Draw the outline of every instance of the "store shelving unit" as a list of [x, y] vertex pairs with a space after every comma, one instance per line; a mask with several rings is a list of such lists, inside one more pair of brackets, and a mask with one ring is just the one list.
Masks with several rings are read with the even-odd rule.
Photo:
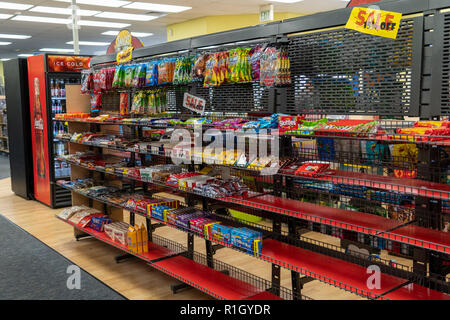
[[[123, 211], [130, 212], [129, 224], [134, 225], [136, 215], [147, 222], [151, 243], [148, 255], [136, 255], [151, 266], [219, 299], [256, 299], [260, 298], [307, 299], [301, 294], [305, 278], [325, 283], [370, 299], [449, 299], [450, 283], [447, 275], [450, 250], [450, 233], [442, 231], [447, 214], [444, 206], [450, 198], [450, 187], [447, 181], [448, 150], [450, 139], [446, 136], [395, 134], [394, 128], [409, 128], [414, 122], [411, 118], [437, 120], [449, 115], [446, 105], [450, 100], [448, 78], [442, 67], [450, 58], [440, 43], [450, 47], [450, 25], [445, 5], [413, 0], [376, 3], [384, 10], [401, 11], [404, 15], [397, 40], [393, 41], [343, 29], [351, 9], [345, 9], [254, 27], [178, 41], [135, 50], [132, 63], [154, 61], [161, 55], [181, 56], [180, 50], [189, 50], [182, 55], [230, 49], [232, 43], [243, 46], [264, 43], [287, 46], [291, 61], [292, 86], [265, 88], [256, 83], [225, 85], [214, 88], [205, 88], [199, 84], [165, 86], [169, 97], [169, 110], [177, 117], [186, 118], [194, 115], [182, 108], [183, 93], [188, 92], [207, 100], [206, 109], [210, 118], [251, 118], [278, 112], [320, 119], [325, 114], [363, 117], [401, 117], [402, 120], [379, 119], [379, 123], [386, 133], [374, 135], [348, 136], [290, 133], [278, 136], [282, 159], [289, 159], [279, 170], [268, 176], [256, 170], [219, 164], [211, 165], [217, 170], [253, 180], [255, 184], [248, 196], [210, 197], [191, 189], [175, 187], [160, 181], [150, 181], [118, 173], [107, 166], [82, 164], [64, 156], [57, 159], [71, 164], [71, 180], [91, 178], [99, 182], [112, 181], [126, 191], [150, 194], [159, 191], [184, 196], [186, 206], [200, 206], [225, 224], [246, 227], [263, 232], [262, 252], [256, 257], [272, 265], [272, 281], [255, 280], [243, 271], [224, 274], [219, 271], [233, 268], [214, 265], [212, 244], [244, 254], [243, 250], [176, 226], [110, 201], [89, 195], [80, 190], [70, 188], [74, 205], [82, 204], [100, 209], [116, 220], [123, 221]], [[139, 160], [144, 167], [166, 162], [171, 159], [169, 151], [153, 152], [117, 145], [83, 143], [62, 138], [69, 146], [69, 154], [91, 151], [106, 160], [125, 158], [130, 168], [134, 168]], [[154, 125], [151, 121], [132, 119], [111, 122], [65, 119], [70, 134], [85, 132], [114, 134], [132, 141], [144, 141], [143, 128], [174, 129], [169, 125]], [[312, 177], [298, 176], [287, 170], [292, 163], [326, 160], [332, 163], [332, 170]], [[156, 226], [177, 229], [187, 233], [187, 247], [172, 243], [167, 250], [152, 233]], [[362, 146], [374, 142], [381, 148], [393, 150], [399, 145], [407, 145], [417, 151], [417, 158], [413, 160], [392, 155], [375, 158]], [[225, 215], [222, 208], [243, 211], [270, 220], [271, 226], [248, 222]], [[341, 238], [341, 247], [313, 240], [299, 234], [305, 229]], [[380, 267], [383, 286], [380, 290], [367, 287], [367, 267], [372, 265]], [[95, 70], [114, 65], [115, 55], [95, 57], [91, 62]], [[381, 252], [401, 255], [409, 259], [409, 265], [375, 257], [369, 253]], [[93, 230], [72, 225], [78, 230], [125, 251], [130, 251]], [[280, 286], [280, 268], [290, 270], [292, 291]], [[206, 257], [194, 252], [193, 236], [206, 240]], [[336, 148], [333, 153], [323, 154], [316, 144], [324, 138], [331, 141]], [[414, 215], [407, 220], [393, 216], [395, 210], [410, 210]], [[184, 165], [183, 170], [192, 172], [207, 166], [204, 160], [201, 165]], [[89, 112], [89, 106], [77, 105], [76, 109], [67, 112]], [[117, 112], [118, 105], [111, 104], [103, 112]], [[406, 178], [397, 173], [414, 172], [413, 176]], [[350, 245], [370, 254], [355, 253]], [[383, 215], [374, 213], [374, 209], [388, 213]], [[425, 53], [433, 50], [433, 60]], [[64, 182], [58, 181], [60, 188], [66, 188]], [[132, 96], [137, 90], [126, 89]], [[432, 29], [434, 37], [427, 37]]]
[[6, 109], [6, 101], [5, 92], [4, 88], [2, 84], [0, 84], [0, 153], [4, 154], [9, 155], [9, 146], [8, 133]]

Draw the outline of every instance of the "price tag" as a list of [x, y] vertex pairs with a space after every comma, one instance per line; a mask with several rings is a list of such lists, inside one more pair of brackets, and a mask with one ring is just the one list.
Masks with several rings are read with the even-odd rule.
[[391, 12], [381, 10], [366, 8], [354, 7], [348, 20], [346, 26], [346, 28], [358, 31], [363, 33], [394, 39], [396, 39], [400, 25], [402, 15], [401, 13]]
[[184, 95], [183, 106], [188, 109], [202, 115], [204, 114], [206, 104], [206, 100], [203, 99], [190, 94], [186, 92]]
[[130, 61], [132, 58], [132, 52], [134, 48], [132, 47], [130, 47], [117, 53], [116, 60], [118, 64], [124, 63]]

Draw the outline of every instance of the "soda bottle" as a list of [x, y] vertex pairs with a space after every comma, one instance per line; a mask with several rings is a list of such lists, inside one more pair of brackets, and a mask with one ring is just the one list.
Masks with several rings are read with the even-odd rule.
[[51, 79], [51, 86], [50, 84], [51, 90], [51, 96], [54, 97], [55, 95], [55, 84], [53, 79]]
[[35, 77], [34, 82], [35, 97], [34, 120], [35, 141], [36, 147], [36, 161], [37, 175], [40, 177], [45, 178], [46, 174], [46, 168], [44, 154], [44, 121], [42, 113], [42, 109], [40, 100], [39, 79]]
[[60, 95], [61, 97], [65, 97], [66, 93], [65, 92], [65, 85], [64, 80], [60, 80]]

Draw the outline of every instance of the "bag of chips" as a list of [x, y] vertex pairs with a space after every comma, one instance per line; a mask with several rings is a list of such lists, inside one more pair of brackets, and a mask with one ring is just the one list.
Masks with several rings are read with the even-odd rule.
[[204, 55], [199, 55], [196, 59], [194, 65], [192, 69], [192, 73], [191, 78], [194, 79], [203, 79], [205, 75], [206, 65], [207, 59], [208, 61], [209, 55], [207, 54], [202, 54]]
[[82, 70], [81, 73], [81, 93], [83, 94], [87, 94], [92, 88], [91, 82], [93, 81], [92, 76], [93, 78], [92, 70], [90, 69], [86, 70]]
[[113, 81], [113, 88], [120, 88], [124, 87], [125, 83], [124, 84], [125, 74], [125, 69], [123, 65], [120, 65], [115, 67], [115, 71]]
[[158, 84], [158, 64], [156, 63], [149, 62], [146, 67], [146, 71], [145, 86], [154, 86]]
[[128, 104], [128, 93], [126, 93], [122, 92], [121, 94], [120, 92], [120, 115], [123, 116], [129, 115]]
[[132, 86], [136, 88], [140, 88], [144, 86], [145, 85], [146, 73], [146, 64], [138, 64], [134, 69], [135, 71], [133, 77], [133, 81]]

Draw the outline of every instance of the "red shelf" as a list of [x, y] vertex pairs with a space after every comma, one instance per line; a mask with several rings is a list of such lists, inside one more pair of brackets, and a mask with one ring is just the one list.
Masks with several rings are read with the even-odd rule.
[[393, 291], [383, 296], [387, 298], [393, 300], [450, 300], [450, 295], [433, 290], [424, 287], [413, 283]]
[[381, 289], [368, 289], [366, 282], [370, 275], [364, 267], [347, 262], [336, 258], [330, 257], [270, 239], [266, 239], [263, 244], [262, 248], [261, 257], [267, 261], [276, 263], [303, 274], [341, 288], [367, 297], [374, 298], [406, 282], [407, 280], [384, 274], [381, 274]]
[[133, 255], [145, 261], [150, 262], [154, 260], [170, 256], [176, 253], [164, 247], [157, 245], [153, 243], [149, 242], [149, 253], [136, 253], [129, 250], [127, 246], [125, 246], [120, 243], [114, 241], [108, 237], [106, 235], [104, 232], [99, 232], [93, 229], [89, 228], [84, 228], [77, 225], [69, 221], [62, 219], [58, 217], [59, 219], [88, 234], [103, 242], [104, 242]]
[[413, 225], [406, 225], [408, 226], [401, 227], [395, 230], [385, 233], [380, 234], [379, 237], [400, 242], [418, 246], [423, 247], [428, 249], [445, 253], [450, 253], [450, 233], [436, 230], [429, 229]]
[[[365, 213], [328, 207], [290, 199], [286, 199], [270, 195], [264, 195], [250, 198], [240, 197], [230, 197], [223, 200], [232, 202], [255, 208], [299, 218], [344, 229], [366, 234], [379, 236], [379, 237], [421, 247], [439, 252], [450, 253], [450, 233], [434, 230], [412, 225], [401, 227], [401, 222]], [[399, 227], [395, 230], [387, 232], [386, 231]]]
[[296, 200], [282, 198], [270, 195], [264, 195], [252, 198], [234, 197], [226, 198], [226, 200], [252, 207], [303, 219], [367, 234], [375, 234], [402, 225], [397, 221], [384, 218], [374, 215], [358, 212], [328, 207], [300, 201]]
[[220, 272], [181, 256], [178, 256], [173, 258], [165, 260], [152, 264], [153, 267], [182, 281], [219, 299], [226, 300], [241, 300], [262, 292], [263, 291], [247, 283], [228, 276]]
[[[149, 242], [149, 253], [138, 254], [130, 251], [127, 247], [108, 238], [103, 232], [99, 232], [88, 227], [86, 228], [81, 227], [71, 222], [57, 217], [59, 219], [84, 232], [96, 238], [97, 239], [129, 253], [145, 261], [149, 262], [151, 266], [161, 271], [210, 295], [219, 299], [240, 300], [250, 297], [254, 297], [263, 292], [263, 290], [243, 281], [233, 278], [213, 269], [181, 256], [170, 257], [176, 253], [164, 247]], [[153, 260], [168, 257], [166, 260], [160, 261], [153, 264]], [[273, 295], [272, 299], [279, 298]]]
[[415, 179], [400, 178], [376, 175], [348, 171], [338, 170], [332, 175], [321, 175], [315, 179], [337, 183], [350, 184], [393, 191], [415, 195], [417, 195], [439, 199], [448, 200], [450, 199], [450, 185], [431, 182]]

